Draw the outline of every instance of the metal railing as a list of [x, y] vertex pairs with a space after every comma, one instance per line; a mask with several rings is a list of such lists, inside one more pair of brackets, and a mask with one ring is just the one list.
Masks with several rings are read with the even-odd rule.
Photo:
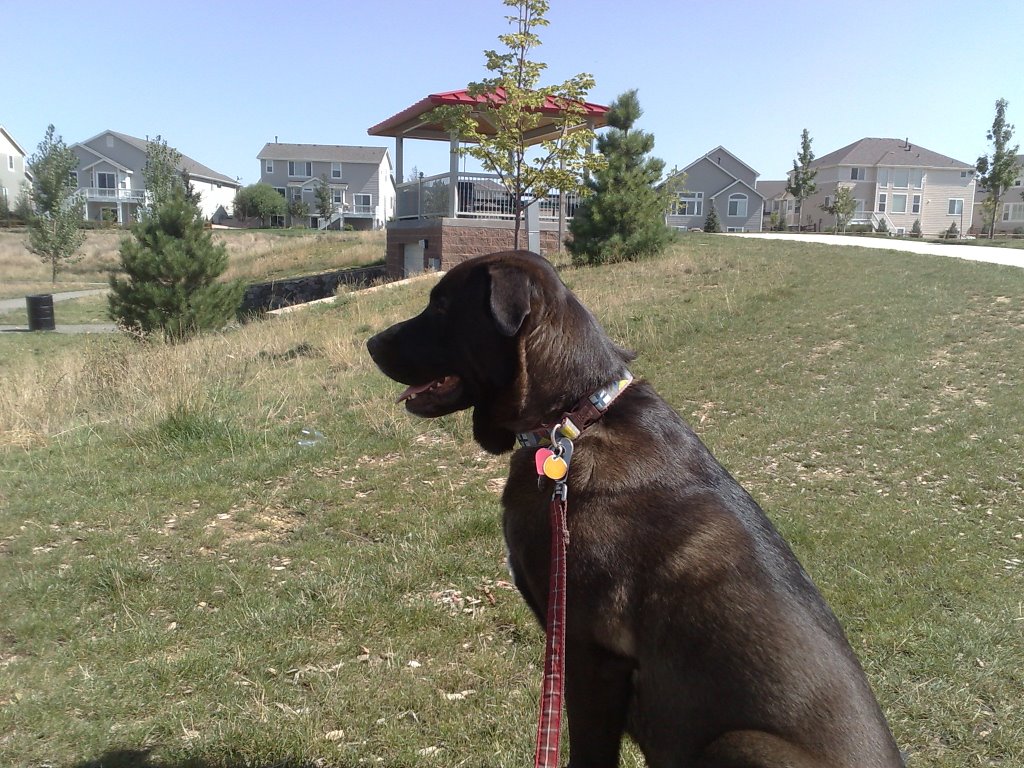
[[82, 187], [77, 190], [78, 194], [82, 196], [89, 201], [118, 202], [144, 203], [146, 198], [146, 190], [140, 190], [122, 189], [116, 188]]
[[[457, 195], [455, 213], [458, 218], [496, 219], [511, 220], [514, 216], [513, 198], [501, 183], [498, 176], [493, 174], [459, 173], [456, 179], [455, 190]], [[397, 185], [396, 218], [410, 220], [449, 217], [451, 209], [451, 178], [449, 174], [440, 174]], [[545, 221], [558, 221], [560, 192], [553, 192], [540, 200], [540, 220]], [[575, 193], [566, 193], [566, 217], [570, 220], [578, 207], [579, 199]]]

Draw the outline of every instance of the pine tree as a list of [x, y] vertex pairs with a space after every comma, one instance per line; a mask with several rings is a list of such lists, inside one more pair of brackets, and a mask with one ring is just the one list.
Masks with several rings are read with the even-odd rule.
[[177, 188], [165, 202], [132, 227], [132, 237], [121, 242], [121, 271], [127, 279], [112, 275], [110, 280], [109, 313], [114, 320], [128, 329], [146, 336], [160, 331], [167, 340], [183, 340], [201, 331], [223, 328], [235, 315], [245, 287], [240, 283], [220, 283], [216, 280], [227, 268], [228, 258], [226, 248], [213, 242], [211, 233], [205, 229], [194, 205], [186, 199], [184, 190]]
[[721, 233], [721, 227], [716, 209], [712, 200], [709, 212], [705, 220], [703, 231], [709, 233]]
[[664, 220], [668, 202], [667, 191], [656, 186], [664, 170], [664, 161], [647, 156], [654, 148], [654, 135], [633, 128], [642, 113], [635, 88], [619, 96], [611, 106], [608, 115], [610, 130], [598, 138], [598, 150], [606, 159], [606, 165], [595, 173], [588, 186], [592, 194], [581, 201], [570, 227], [573, 238], [567, 245], [575, 264], [596, 264], [635, 259], [659, 252], [670, 240], [672, 235]]

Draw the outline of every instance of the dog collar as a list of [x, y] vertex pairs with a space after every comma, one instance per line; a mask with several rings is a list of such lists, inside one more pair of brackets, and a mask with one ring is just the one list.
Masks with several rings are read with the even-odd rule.
[[631, 384], [634, 378], [631, 372], [625, 369], [619, 378], [578, 401], [571, 410], [564, 413], [559, 421], [550, 425], [545, 425], [531, 431], [517, 434], [517, 439], [521, 447], [541, 447], [553, 444], [559, 435], [574, 440], [587, 428], [599, 420], [618, 396]]

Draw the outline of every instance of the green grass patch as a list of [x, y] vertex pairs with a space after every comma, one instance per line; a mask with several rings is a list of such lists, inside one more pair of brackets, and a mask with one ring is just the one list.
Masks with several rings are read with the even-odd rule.
[[[399, 388], [376, 372], [362, 349], [370, 333], [421, 309], [431, 283], [427, 280], [175, 345], [35, 334], [0, 336], [0, 765], [236, 768], [243, 765], [524, 765], [530, 762], [544, 639], [504, 573], [498, 503], [507, 461], [478, 451], [465, 414], [430, 422], [413, 420], [391, 403]], [[562, 273], [615, 338], [640, 353], [633, 370], [653, 381], [778, 524], [844, 624], [913, 768], [1024, 765], [1024, 518], [1020, 509], [1024, 423], [1019, 372], [1024, 364], [1024, 271], [951, 259], [806, 244], [691, 235], [660, 260]], [[643, 764], [630, 748], [623, 764]]]

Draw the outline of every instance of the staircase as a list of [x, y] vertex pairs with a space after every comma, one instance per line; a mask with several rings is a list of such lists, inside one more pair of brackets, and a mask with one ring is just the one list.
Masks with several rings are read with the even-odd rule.
[[330, 228], [332, 224], [343, 220], [344, 214], [340, 211], [336, 211], [330, 218], [326, 219], [319, 217], [318, 230], [326, 230]]

